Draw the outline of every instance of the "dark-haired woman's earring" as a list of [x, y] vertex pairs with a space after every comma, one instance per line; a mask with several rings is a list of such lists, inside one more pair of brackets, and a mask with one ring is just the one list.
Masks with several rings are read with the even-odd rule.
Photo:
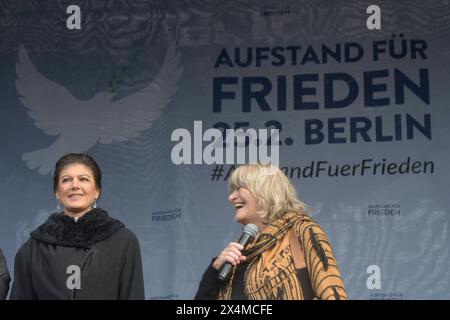
[[94, 209], [97, 208], [96, 199], [95, 200], [93, 206]]
[[59, 198], [57, 198], [57, 205], [56, 210], [59, 211], [61, 210], [60, 205]]

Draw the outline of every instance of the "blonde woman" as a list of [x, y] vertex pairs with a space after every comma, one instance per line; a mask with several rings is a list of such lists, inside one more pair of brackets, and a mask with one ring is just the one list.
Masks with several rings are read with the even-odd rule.
[[[243, 246], [236, 242], [231, 242], [212, 262], [202, 277], [195, 299], [269, 300], [348, 299], [335, 257], [324, 230], [306, 213], [306, 207], [297, 197], [295, 189], [283, 172], [273, 165], [249, 164], [240, 166], [233, 172], [229, 183], [230, 191], [229, 200], [236, 209], [235, 221], [243, 225], [254, 223], [258, 228], [260, 233], [253, 242], [243, 250]], [[229, 277], [224, 282], [218, 279], [219, 271], [226, 262], [235, 266]]]

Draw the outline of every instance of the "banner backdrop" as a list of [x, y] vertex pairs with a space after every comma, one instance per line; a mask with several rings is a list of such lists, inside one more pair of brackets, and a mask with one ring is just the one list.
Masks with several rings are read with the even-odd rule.
[[[209, 161], [207, 147], [212, 145], [203, 135], [207, 129], [280, 129], [279, 139], [261, 138], [262, 145], [279, 144], [279, 165], [295, 185], [301, 199], [310, 206], [310, 215], [321, 224], [329, 236], [351, 299], [450, 299], [449, 215], [450, 111], [450, 3], [444, 0], [428, 1], [245, 1], [1, 1], [0, 7], [0, 243], [12, 272], [15, 251], [28, 239], [29, 233], [57, 209], [52, 187], [52, 170], [57, 159], [67, 152], [87, 152], [97, 160], [104, 174], [102, 195], [98, 204], [136, 233], [141, 245], [147, 299], [192, 299], [206, 266], [231, 241], [238, 237], [242, 228], [234, 222], [234, 209], [228, 202], [227, 181], [237, 162]], [[376, 11], [367, 10], [372, 4], [379, 7], [380, 28], [376, 29]]]

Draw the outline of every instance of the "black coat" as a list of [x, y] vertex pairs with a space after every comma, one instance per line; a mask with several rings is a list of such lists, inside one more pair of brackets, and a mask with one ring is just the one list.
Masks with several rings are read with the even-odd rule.
[[118, 299], [144, 299], [144, 290], [142, 266], [139, 244], [136, 236], [119, 221], [108, 216], [107, 212], [100, 209], [94, 209], [76, 221], [72, 218], [61, 213], [52, 214], [47, 221], [31, 233], [31, 238], [20, 248], [15, 257], [14, 278], [10, 299], [103, 299], [107, 300]]
[[[219, 271], [213, 268], [212, 263], [208, 267], [204, 273], [200, 282], [199, 287], [195, 296], [193, 300], [217, 300], [219, 296], [220, 290], [223, 284], [223, 281], [219, 280], [218, 275], [219, 277]], [[214, 257], [213, 261], [216, 259]]]
[[2, 300], [6, 299], [9, 289], [10, 277], [7, 266], [6, 260], [1, 249], [0, 250], [0, 300]]

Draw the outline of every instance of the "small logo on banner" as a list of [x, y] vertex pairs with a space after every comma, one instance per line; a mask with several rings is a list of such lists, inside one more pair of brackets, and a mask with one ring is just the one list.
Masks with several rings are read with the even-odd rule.
[[291, 12], [290, 7], [288, 6], [285, 6], [281, 7], [266, 7], [261, 9], [260, 16], [266, 17], [285, 16], [289, 15]]
[[376, 204], [372, 205], [368, 205], [368, 216], [399, 216], [400, 214], [400, 205], [398, 204]]
[[369, 300], [403, 300], [403, 294], [399, 292], [391, 292], [389, 293], [374, 293], [370, 294]]
[[168, 210], [160, 211], [153, 212], [152, 215], [151, 219], [152, 223], [168, 222], [169, 221], [181, 219], [182, 217], [181, 209], [179, 208], [175, 208], [177, 209], [172, 209]]

